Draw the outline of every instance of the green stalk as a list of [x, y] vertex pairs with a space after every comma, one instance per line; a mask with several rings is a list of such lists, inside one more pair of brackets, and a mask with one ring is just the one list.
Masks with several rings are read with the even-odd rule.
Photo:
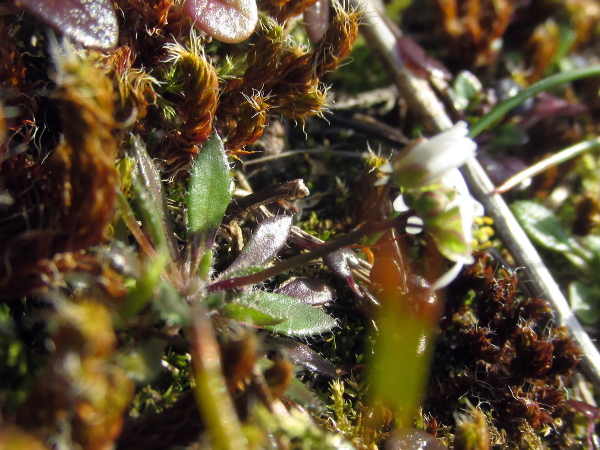
[[192, 339], [192, 358], [195, 384], [194, 389], [197, 404], [211, 440], [213, 448], [221, 450], [242, 450], [247, 448], [247, 442], [242, 430], [235, 407], [227, 389], [222, 371], [220, 350], [213, 332], [213, 328], [203, 303], [199, 300], [195, 306], [193, 316]]
[[[402, 251], [390, 243], [389, 236], [383, 236], [381, 245], [374, 248], [375, 262], [371, 271], [371, 278], [376, 289], [373, 293], [381, 305], [376, 317], [376, 339], [369, 366], [372, 394], [375, 401], [384, 405], [394, 411], [396, 423], [400, 427], [412, 427], [425, 391], [435, 337], [442, 305], [436, 294], [426, 288], [407, 283], [406, 269], [401, 266]], [[427, 243], [431, 251], [427, 251], [428, 272], [431, 265], [435, 270], [440, 268], [441, 256], [431, 241]], [[439, 277], [438, 273], [429, 273], [435, 278]]]
[[488, 113], [479, 119], [476, 123], [472, 125], [469, 135], [473, 139], [487, 128], [498, 121], [508, 112], [522, 103], [527, 99], [537, 94], [548, 90], [558, 85], [568, 82], [584, 78], [596, 76], [600, 76], [600, 65], [596, 65], [553, 75], [533, 84], [522, 90], [516, 95], [502, 102], [495, 107]]

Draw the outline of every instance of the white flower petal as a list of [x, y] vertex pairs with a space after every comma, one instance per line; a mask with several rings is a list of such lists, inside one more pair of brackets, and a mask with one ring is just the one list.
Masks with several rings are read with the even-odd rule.
[[395, 211], [400, 212], [404, 212], [409, 210], [410, 209], [406, 204], [404, 201], [403, 195], [401, 194], [394, 200], [393, 205], [393, 207]]
[[458, 206], [462, 223], [463, 235], [466, 242], [471, 242], [472, 238], [472, 229], [475, 216], [484, 215], [483, 206], [472, 197], [463, 176], [458, 169], [452, 169], [445, 174], [441, 181], [442, 186], [456, 190], [456, 196], [449, 204], [447, 208], [448, 210]]
[[477, 144], [468, 137], [468, 128], [466, 122], [460, 121], [452, 128], [444, 131], [428, 139], [424, 139], [412, 146], [407, 148], [398, 155], [393, 162], [394, 178], [399, 185], [407, 187], [425, 186], [435, 184], [450, 170], [461, 166], [476, 154]]
[[436, 291], [444, 288], [448, 286], [458, 276], [464, 265], [464, 263], [459, 261], [455, 263], [453, 267], [443, 275], [431, 285], [431, 290]]

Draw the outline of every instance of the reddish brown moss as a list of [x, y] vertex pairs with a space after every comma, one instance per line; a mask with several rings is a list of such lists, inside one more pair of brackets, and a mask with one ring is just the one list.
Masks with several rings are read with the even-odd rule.
[[506, 432], [509, 438], [517, 442], [524, 419], [533, 430], [540, 430], [543, 426], [561, 427], [561, 422], [556, 420], [565, 417], [567, 407], [564, 389], [582, 354], [563, 328], [553, 324], [551, 310], [547, 303], [537, 298], [521, 298], [518, 280], [514, 272], [496, 267], [488, 254], [483, 253], [478, 255], [475, 263], [466, 269], [461, 282], [457, 283], [448, 298], [432, 373], [431, 385], [424, 410], [435, 417], [440, 426], [454, 424], [455, 419], [452, 414], [465, 399], [478, 406], [492, 418], [495, 427]]

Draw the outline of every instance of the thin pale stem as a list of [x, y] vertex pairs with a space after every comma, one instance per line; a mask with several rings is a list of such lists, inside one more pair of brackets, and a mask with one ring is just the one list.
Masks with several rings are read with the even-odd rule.
[[493, 193], [502, 194], [520, 184], [527, 179], [537, 175], [555, 166], [563, 163], [582, 154], [586, 151], [600, 147], [600, 138], [596, 138], [578, 143], [536, 163], [506, 180], [503, 184], [495, 189]]

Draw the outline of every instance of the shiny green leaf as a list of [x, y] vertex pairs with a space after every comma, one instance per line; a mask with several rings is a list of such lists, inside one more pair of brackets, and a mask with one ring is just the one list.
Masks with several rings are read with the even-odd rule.
[[191, 170], [187, 200], [189, 234], [198, 236], [207, 248], [211, 247], [217, 230], [220, 225], [231, 198], [230, 187], [231, 180], [227, 158], [222, 142], [218, 136], [212, 136], [204, 145]]
[[222, 314], [226, 317], [251, 325], [255, 325], [261, 327], [270, 326], [279, 324], [285, 320], [285, 318], [275, 317], [252, 307], [234, 302], [230, 302], [221, 309]]
[[321, 310], [305, 303], [300, 299], [280, 294], [262, 291], [256, 291], [238, 300], [239, 303], [245, 304], [267, 315], [282, 319], [281, 323], [274, 325], [265, 326], [266, 329], [286, 335], [293, 336], [307, 336], [321, 334], [331, 331], [337, 324], [336, 320], [331, 317]]
[[512, 204], [511, 208], [517, 219], [523, 227], [532, 240], [544, 248], [560, 252], [569, 253], [573, 251], [573, 247], [578, 245], [565, 229], [555, 216], [552, 211], [542, 205], [532, 201], [520, 201]]
[[579, 282], [574, 282], [569, 285], [568, 291], [570, 304], [573, 311], [577, 316], [581, 322], [587, 325], [594, 325], [600, 318], [600, 287], [596, 286], [589, 286]]

